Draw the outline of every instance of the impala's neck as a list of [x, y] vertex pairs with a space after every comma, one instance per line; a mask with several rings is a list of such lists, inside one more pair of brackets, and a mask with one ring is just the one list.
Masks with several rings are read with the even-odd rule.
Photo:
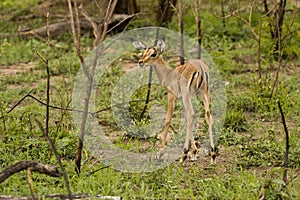
[[157, 60], [154, 66], [156, 73], [162, 84], [162, 85], [167, 86], [165, 82], [165, 79], [166, 81], [168, 76], [173, 70], [173, 69], [167, 66], [167, 64], [161, 55], [160, 55]]

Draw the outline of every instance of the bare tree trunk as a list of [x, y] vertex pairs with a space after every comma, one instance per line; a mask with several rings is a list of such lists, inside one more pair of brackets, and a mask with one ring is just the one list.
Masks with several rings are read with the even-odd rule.
[[275, 14], [276, 18], [276, 23], [274, 27], [274, 32], [275, 32], [274, 36], [275, 36], [274, 40], [277, 41], [275, 47], [273, 54], [274, 52], [275, 59], [278, 55], [278, 51], [281, 51], [280, 46], [280, 41], [282, 38], [282, 28], [284, 19], [286, 4], [286, 0], [280, 0], [279, 2], [278, 9]]
[[[80, 40], [80, 28], [75, 29], [73, 10], [71, 0], [68, 0], [69, 9], [71, 20], [71, 26], [74, 44], [75, 44], [76, 50], [85, 74], [87, 79], [86, 88], [86, 93], [84, 99], [84, 109], [82, 115], [80, 129], [76, 154], [75, 159], [75, 166], [76, 164], [75, 170], [79, 176], [80, 172], [82, 155], [83, 144], [86, 128], [87, 118], [89, 110], [89, 105], [92, 87], [94, 79], [95, 70], [97, 65], [97, 60], [101, 54], [102, 49], [98, 47], [104, 40], [107, 33], [108, 27], [108, 22], [112, 15], [116, 6], [117, 0], [102, 0], [99, 4], [96, 0], [95, 3], [99, 11], [99, 18], [104, 20], [98, 25], [96, 24], [85, 10], [81, 6], [80, 9], [81, 12], [84, 16], [91, 24], [93, 28], [93, 31], [95, 38], [94, 42], [95, 54], [94, 60], [92, 61], [91, 66], [87, 66], [85, 62], [81, 53]], [[76, 3], [74, 3], [74, 7], [76, 16], [76, 24], [78, 28], [80, 25], [78, 10]]]
[[115, 8], [114, 13], [117, 14], [127, 14], [129, 15], [133, 14], [138, 13], [140, 9], [139, 8], [138, 4], [137, 4], [136, 0], [118, 0], [118, 1]]
[[[278, 57], [278, 51], [280, 51], [280, 44], [279, 40], [283, 39], [282, 38], [282, 28], [284, 20], [285, 11], [286, 7], [286, 0], [279, 0], [278, 5], [274, 8], [276, 9], [269, 10], [267, 0], [264, 0], [263, 3], [266, 15], [267, 16], [272, 18], [273, 23], [274, 24], [270, 23], [270, 31], [271, 37], [274, 41], [275, 42], [275, 46], [273, 50], [273, 54], [275, 59], [279, 58]], [[273, 13], [273, 15], [270, 14]]]
[[225, 29], [226, 25], [225, 18], [224, 3], [224, 0], [221, 0], [221, 6], [222, 20], [223, 26]]
[[180, 40], [180, 64], [183, 65], [185, 61], [184, 58], [184, 48], [183, 31], [183, 9], [182, 0], [178, 0], [178, 19], [179, 23], [178, 26], [179, 24]]
[[158, 8], [156, 17], [157, 19], [158, 26], [163, 26], [168, 23], [171, 22], [172, 17], [174, 12], [172, 8], [176, 6], [176, 0], [159, 0], [158, 3]]
[[201, 24], [200, 7], [201, 1], [199, 0], [195, 0], [196, 12], [196, 19], [197, 35], [197, 39], [198, 43], [197, 50], [197, 58], [200, 59], [201, 57], [201, 45], [202, 41]]

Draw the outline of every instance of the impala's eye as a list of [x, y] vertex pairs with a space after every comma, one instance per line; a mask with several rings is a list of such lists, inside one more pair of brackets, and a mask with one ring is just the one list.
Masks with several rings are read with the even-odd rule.
[[158, 54], [154, 53], [149, 56], [151, 57], [156, 57], [156, 55]]

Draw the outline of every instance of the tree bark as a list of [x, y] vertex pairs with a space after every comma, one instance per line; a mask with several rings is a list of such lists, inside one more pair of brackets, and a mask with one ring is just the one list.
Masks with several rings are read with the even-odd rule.
[[41, 173], [51, 176], [56, 177], [58, 177], [62, 175], [58, 170], [59, 169], [55, 166], [50, 166], [40, 163], [36, 161], [22, 161], [7, 167], [1, 172], [0, 173], [0, 183], [4, 182], [5, 180], [14, 174], [26, 169], [30, 169], [31, 171], [35, 171]]
[[197, 40], [198, 44], [197, 49], [197, 59], [201, 59], [201, 54], [202, 38], [201, 22], [200, 7], [200, 3], [202, 3], [198, 0], [195, 0], [196, 12], [196, 19], [197, 35]]
[[158, 8], [156, 17], [157, 19], [158, 26], [163, 26], [168, 23], [171, 22], [172, 17], [174, 12], [173, 9], [176, 5], [176, 0], [159, 0], [158, 3]]
[[[280, 51], [280, 41], [282, 37], [282, 28], [284, 20], [285, 11], [286, 7], [286, 0], [279, 0], [277, 7], [273, 10], [269, 10], [267, 0], [264, 0], [263, 3], [266, 15], [267, 16], [271, 18], [273, 18], [271, 23], [270, 24], [270, 31], [271, 37], [274, 41], [275, 42], [275, 46], [273, 50], [273, 54], [276, 59], [277, 59], [278, 55], [278, 51]], [[273, 12], [273, 16], [272, 14]]]
[[185, 62], [184, 55], [184, 46], [183, 29], [184, 29], [183, 26], [183, 4], [182, 0], [178, 0], [178, 17], [179, 25], [178, 23], [179, 28], [180, 40], [180, 63], [182, 66]]
[[278, 57], [278, 51], [280, 51], [280, 41], [282, 37], [282, 28], [284, 19], [286, 4], [286, 0], [280, 0], [279, 3], [277, 11], [275, 12], [276, 20], [274, 26], [274, 33], [275, 38], [273, 38], [276, 42], [277, 40], [276, 45], [274, 51], [275, 58], [276, 57]]
[[114, 13], [117, 14], [127, 14], [129, 15], [138, 13], [140, 9], [139, 8], [137, 2], [136, 4], [136, 0], [118, 0], [118, 1], [115, 8]]

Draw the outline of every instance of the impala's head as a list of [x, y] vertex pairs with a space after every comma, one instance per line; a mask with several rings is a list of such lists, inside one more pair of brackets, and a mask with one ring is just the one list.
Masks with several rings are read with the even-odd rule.
[[151, 64], [155, 65], [160, 60], [158, 59], [163, 52], [165, 47], [165, 43], [161, 40], [157, 40], [157, 45], [148, 47], [143, 42], [139, 41], [137, 41], [133, 42], [134, 47], [139, 50], [144, 50], [142, 58], [138, 61], [139, 66], [141, 67], [145, 67], [146, 64], [151, 65]]

